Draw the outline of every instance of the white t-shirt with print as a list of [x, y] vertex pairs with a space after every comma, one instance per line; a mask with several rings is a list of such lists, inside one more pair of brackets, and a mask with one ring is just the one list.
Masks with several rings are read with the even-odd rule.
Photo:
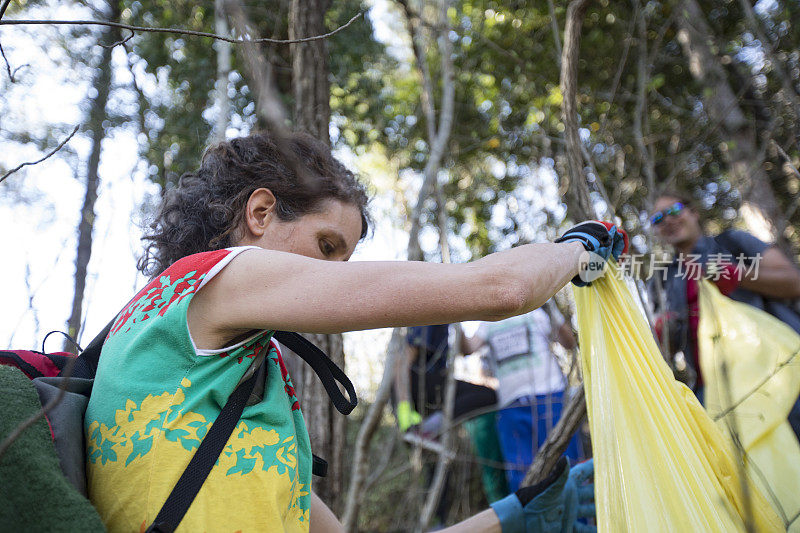
[[488, 347], [487, 357], [491, 368], [498, 380], [497, 392], [500, 406], [506, 406], [519, 397], [541, 395], [563, 391], [565, 387], [565, 379], [555, 356], [550, 348], [551, 324], [547, 313], [542, 309], [537, 309], [529, 313], [497, 322], [482, 323], [475, 336], [485, 341]]

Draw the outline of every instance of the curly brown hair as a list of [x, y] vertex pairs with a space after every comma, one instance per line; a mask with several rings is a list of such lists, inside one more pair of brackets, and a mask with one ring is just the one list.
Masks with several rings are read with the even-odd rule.
[[166, 192], [155, 218], [143, 240], [148, 242], [137, 266], [145, 275], [156, 276], [178, 259], [191, 254], [233, 246], [243, 222], [245, 204], [254, 190], [268, 188], [276, 198], [276, 214], [280, 220], [291, 221], [318, 210], [325, 199], [336, 199], [359, 208], [362, 222], [361, 239], [367, 234], [371, 221], [367, 208], [368, 198], [366, 190], [353, 173], [334, 157], [327, 146], [307, 134], [293, 132], [287, 143], [301, 163], [305, 165], [311, 179], [299, 179], [271, 137], [263, 132], [210, 146], [203, 156], [198, 170], [181, 176], [178, 186]]

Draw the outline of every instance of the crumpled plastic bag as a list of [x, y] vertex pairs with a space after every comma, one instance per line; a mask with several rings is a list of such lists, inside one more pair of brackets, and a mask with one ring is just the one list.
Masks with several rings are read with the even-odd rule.
[[723, 295], [709, 281], [703, 281], [700, 290], [700, 319], [698, 333], [700, 364], [704, 378], [706, 410], [723, 432], [738, 441], [747, 458], [748, 471], [790, 531], [800, 531], [800, 445], [786, 418], [800, 392], [800, 335], [780, 320], [759, 309], [733, 300]]
[[662, 357], [646, 320], [631, 292], [619, 275], [616, 264], [609, 263], [606, 275], [588, 287], [574, 289], [577, 311], [582, 366], [595, 463], [595, 492], [598, 530], [614, 532], [726, 532], [747, 530], [745, 523], [751, 523], [756, 531], [785, 531], [783, 523], [756, 486], [746, 475], [741, 459], [730, 442], [708, 416], [689, 389], [676, 380]]

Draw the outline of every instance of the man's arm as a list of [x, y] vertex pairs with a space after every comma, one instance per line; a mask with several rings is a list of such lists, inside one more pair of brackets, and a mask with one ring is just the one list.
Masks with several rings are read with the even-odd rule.
[[411, 366], [418, 356], [418, 348], [410, 345], [406, 343], [404, 353], [398, 358], [394, 382], [394, 390], [398, 404], [403, 401], [408, 402], [412, 402], [411, 393], [410, 378]]
[[395, 413], [399, 429], [404, 432], [421, 422], [421, 416], [418, 412], [414, 410], [411, 391], [411, 365], [418, 358], [420, 347], [407, 343], [403, 354], [398, 358], [394, 381], [394, 388], [396, 403]]
[[768, 297], [777, 298], [800, 298], [800, 272], [778, 248], [771, 246], [764, 251], [758, 264], [758, 268], [754, 268], [745, 274], [739, 284], [743, 288], [753, 291]]
[[556, 335], [556, 339], [561, 346], [568, 350], [576, 349], [577, 345], [577, 341], [576, 340], [570, 324], [568, 322], [564, 322], [558, 329]]

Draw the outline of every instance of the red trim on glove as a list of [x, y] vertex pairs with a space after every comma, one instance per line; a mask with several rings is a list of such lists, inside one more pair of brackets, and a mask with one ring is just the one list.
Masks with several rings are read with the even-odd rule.
[[629, 247], [629, 238], [627, 233], [625, 230], [613, 223], [599, 220], [594, 220], [604, 225], [609, 231], [613, 228], [616, 228], [616, 231], [623, 236], [624, 246], [624, 250], [623, 248], [622, 254], [627, 254]]

